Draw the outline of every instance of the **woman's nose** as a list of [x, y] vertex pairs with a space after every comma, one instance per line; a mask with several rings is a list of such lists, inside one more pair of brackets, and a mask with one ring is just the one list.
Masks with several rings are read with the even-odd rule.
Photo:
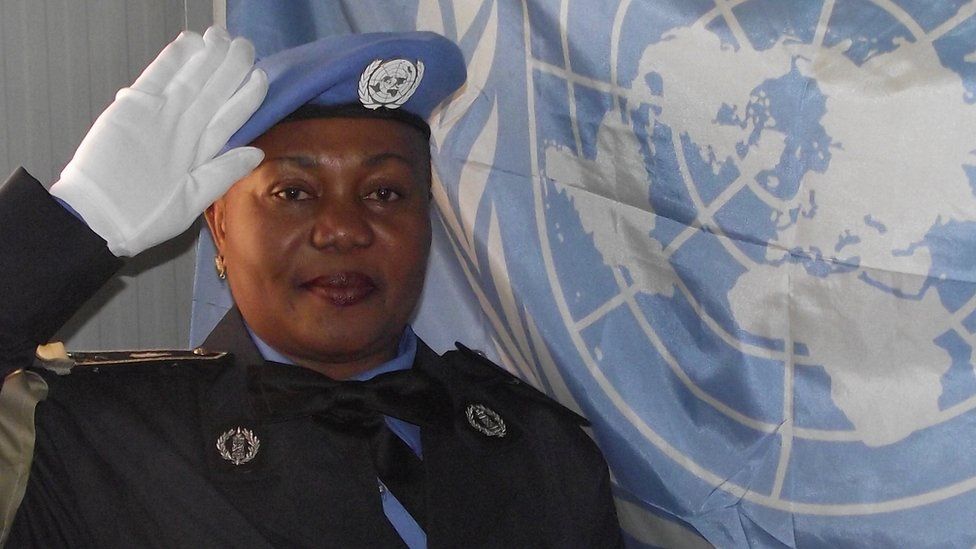
[[374, 234], [367, 218], [367, 214], [360, 204], [354, 204], [343, 201], [333, 201], [323, 202], [317, 213], [312, 235], [312, 245], [319, 249], [334, 249], [338, 251], [348, 251], [352, 249], [367, 247], [372, 244]]

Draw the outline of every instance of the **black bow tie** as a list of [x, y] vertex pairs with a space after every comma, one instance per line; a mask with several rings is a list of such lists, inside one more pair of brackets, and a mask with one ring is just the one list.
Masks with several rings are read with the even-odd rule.
[[438, 382], [423, 372], [412, 369], [384, 373], [365, 381], [337, 381], [303, 367], [267, 361], [251, 378], [252, 394], [256, 401], [256, 409], [269, 420], [278, 421], [313, 416], [336, 426], [350, 429], [371, 428], [381, 423], [383, 415], [391, 416], [419, 426], [428, 426], [449, 420], [449, 405], [447, 395]]
[[424, 470], [421, 461], [405, 443], [385, 426], [383, 415], [395, 417], [422, 427], [450, 422], [450, 406], [447, 393], [437, 381], [419, 370], [403, 370], [380, 374], [367, 381], [337, 381], [303, 367], [267, 361], [262, 367], [252, 370], [250, 382], [256, 410], [265, 421], [274, 422], [304, 417], [314, 417], [328, 428], [364, 441], [377, 475], [393, 492], [414, 518], [423, 526], [426, 521]]

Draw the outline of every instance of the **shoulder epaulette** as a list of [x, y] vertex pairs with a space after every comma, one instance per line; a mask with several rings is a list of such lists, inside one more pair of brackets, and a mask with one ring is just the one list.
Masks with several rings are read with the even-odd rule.
[[525, 382], [502, 367], [494, 363], [482, 352], [471, 349], [459, 342], [455, 342], [458, 352], [470, 360], [464, 361], [465, 373], [484, 383], [502, 385], [523, 397], [536, 401], [567, 415], [574, 421], [583, 426], [589, 426], [590, 422], [584, 417], [555, 400], [530, 384]]
[[68, 357], [78, 366], [91, 367], [118, 364], [127, 364], [151, 362], [161, 362], [215, 360], [226, 356], [227, 352], [209, 352], [199, 348], [192, 350], [140, 350], [118, 351], [72, 352], [68, 353]]
[[191, 350], [125, 350], [82, 352], [66, 352], [62, 343], [56, 342], [37, 347], [35, 366], [64, 376], [77, 368], [95, 370], [104, 366], [129, 365], [144, 363], [171, 363], [185, 361], [201, 362], [220, 359], [228, 354], [224, 352], [213, 352], [198, 348]]

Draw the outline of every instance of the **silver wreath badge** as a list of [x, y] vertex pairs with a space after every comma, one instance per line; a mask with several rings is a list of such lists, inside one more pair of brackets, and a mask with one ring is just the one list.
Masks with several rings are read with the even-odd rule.
[[256, 435], [250, 430], [242, 427], [237, 427], [224, 433], [217, 439], [216, 447], [221, 457], [236, 466], [244, 464], [254, 459], [260, 447], [260, 441]]

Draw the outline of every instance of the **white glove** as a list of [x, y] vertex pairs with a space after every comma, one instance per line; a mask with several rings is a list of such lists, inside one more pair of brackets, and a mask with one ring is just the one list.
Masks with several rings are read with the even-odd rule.
[[[90, 228], [105, 240], [115, 256], [132, 256], [185, 231], [202, 211], [260, 163], [264, 152], [254, 147], [235, 148], [218, 157], [213, 158], [260, 105], [267, 91], [267, 77], [261, 70], [252, 70], [255, 49], [246, 39], [233, 39], [220, 27], [210, 27], [202, 37], [186, 31], [164, 49], [132, 85], [119, 91], [114, 102], [98, 117], [50, 193], [64, 201], [81, 215]], [[250, 79], [241, 85], [250, 72]]]

